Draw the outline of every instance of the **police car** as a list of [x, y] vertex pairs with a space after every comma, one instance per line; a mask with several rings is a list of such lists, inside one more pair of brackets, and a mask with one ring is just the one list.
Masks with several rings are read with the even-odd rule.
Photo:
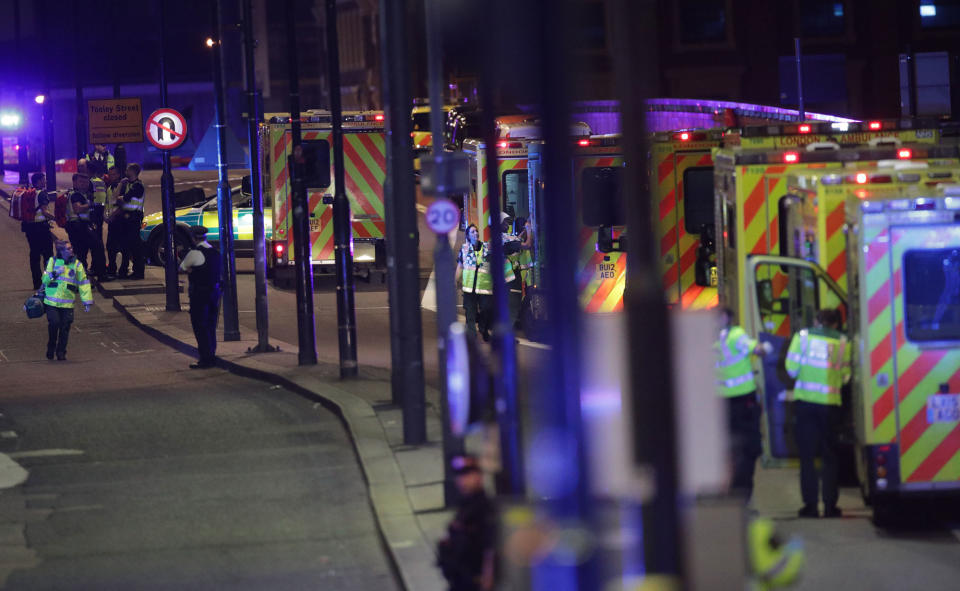
[[[219, 243], [219, 220], [217, 208], [217, 197], [213, 195], [189, 206], [176, 209], [175, 214], [176, 223], [174, 241], [178, 259], [182, 259], [190, 247], [188, 228], [195, 225], [202, 225], [208, 229], [207, 240], [216, 247]], [[231, 191], [233, 202], [233, 238], [235, 257], [253, 257], [253, 220], [252, 195], [246, 193], [239, 187], [233, 187]], [[152, 265], [161, 265], [165, 257], [165, 234], [162, 211], [145, 216], [140, 235], [147, 246], [147, 256]], [[265, 192], [264, 213], [265, 238], [268, 242], [272, 236], [272, 215], [270, 195]]]

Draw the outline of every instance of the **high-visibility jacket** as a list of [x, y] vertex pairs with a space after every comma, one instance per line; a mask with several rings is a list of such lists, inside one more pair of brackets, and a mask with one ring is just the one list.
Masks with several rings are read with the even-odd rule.
[[93, 304], [91, 285], [82, 265], [75, 257], [69, 264], [61, 258], [49, 259], [41, 281], [44, 294], [44, 301], [46, 305], [62, 308], [73, 308], [78, 294], [85, 306]]
[[533, 279], [533, 275], [532, 271], [533, 263], [532, 250], [524, 249], [518, 253], [518, 258], [519, 270], [523, 284], [528, 287], [532, 285]]
[[748, 394], [757, 390], [750, 358], [757, 346], [757, 341], [749, 336], [741, 326], [734, 326], [726, 329], [721, 330], [719, 338], [715, 345], [718, 355], [715, 366], [717, 370], [717, 385], [719, 393], [725, 397], [733, 397]]
[[131, 192], [132, 188], [137, 185], [141, 186], [140, 197], [132, 197], [128, 200], [124, 198], [122, 204], [122, 208], [125, 212], [138, 213], [143, 213], [145, 195], [143, 183], [138, 179], [127, 184], [126, 184], [124, 192], [121, 193], [121, 196], [125, 197], [127, 193]]
[[[485, 243], [478, 255], [477, 260], [477, 279], [474, 292], [483, 295], [489, 295], [493, 293], [493, 281], [491, 273], [489, 246]], [[515, 279], [513, 267], [509, 260], [505, 258], [503, 270], [505, 281], [507, 284]]]
[[477, 258], [480, 256], [479, 251], [475, 251], [468, 241], [462, 245], [459, 257], [459, 262], [462, 268], [461, 281], [462, 291], [465, 293], [474, 293], [477, 280]]
[[793, 336], [787, 353], [786, 364], [787, 373], [796, 380], [794, 388], [794, 399], [826, 405], [841, 405], [841, 389], [844, 383], [850, 379], [852, 350], [845, 336], [837, 331], [829, 329], [814, 328], [801, 330]]
[[107, 201], [107, 191], [106, 184], [103, 179], [95, 175], [90, 178], [94, 204], [105, 205]]
[[92, 196], [75, 190], [68, 194], [66, 212], [68, 221], [79, 221], [90, 222], [90, 209], [80, 212], [75, 209], [75, 205], [73, 201], [73, 193], [81, 193], [87, 200], [89, 205]]
[[799, 579], [805, 562], [805, 555], [802, 545], [792, 540], [785, 544], [775, 543], [776, 535], [774, 522], [766, 518], [755, 518], [748, 526], [748, 552], [752, 576], [758, 590], [766, 591], [772, 589], [788, 587]]

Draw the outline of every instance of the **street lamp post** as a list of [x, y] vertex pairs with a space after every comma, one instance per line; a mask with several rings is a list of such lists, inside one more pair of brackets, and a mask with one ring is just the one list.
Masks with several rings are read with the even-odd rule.
[[213, 4], [213, 16], [216, 40], [212, 44], [215, 93], [215, 125], [217, 132], [218, 162], [218, 175], [217, 196], [219, 223], [219, 237], [223, 278], [223, 320], [225, 341], [240, 341], [235, 259], [233, 244], [233, 215], [232, 200], [228, 178], [227, 144], [226, 131], [226, 110], [224, 92], [222, 51], [223, 41], [221, 0], [216, 0]]

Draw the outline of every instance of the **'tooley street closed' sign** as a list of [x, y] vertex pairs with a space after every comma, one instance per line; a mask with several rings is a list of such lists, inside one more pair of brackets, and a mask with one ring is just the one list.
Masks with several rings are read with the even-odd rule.
[[89, 141], [93, 144], [120, 143], [135, 143], [143, 141], [143, 119], [141, 99], [136, 98], [100, 99], [91, 99], [87, 101], [87, 113], [89, 132]]

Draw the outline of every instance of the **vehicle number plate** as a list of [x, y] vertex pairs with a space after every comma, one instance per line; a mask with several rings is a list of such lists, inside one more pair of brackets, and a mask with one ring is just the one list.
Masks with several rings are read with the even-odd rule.
[[956, 394], [939, 394], [928, 397], [927, 406], [927, 414], [928, 424], [943, 422], [955, 422], [960, 421], [960, 395]]
[[310, 217], [309, 222], [310, 232], [320, 232], [320, 218]]

